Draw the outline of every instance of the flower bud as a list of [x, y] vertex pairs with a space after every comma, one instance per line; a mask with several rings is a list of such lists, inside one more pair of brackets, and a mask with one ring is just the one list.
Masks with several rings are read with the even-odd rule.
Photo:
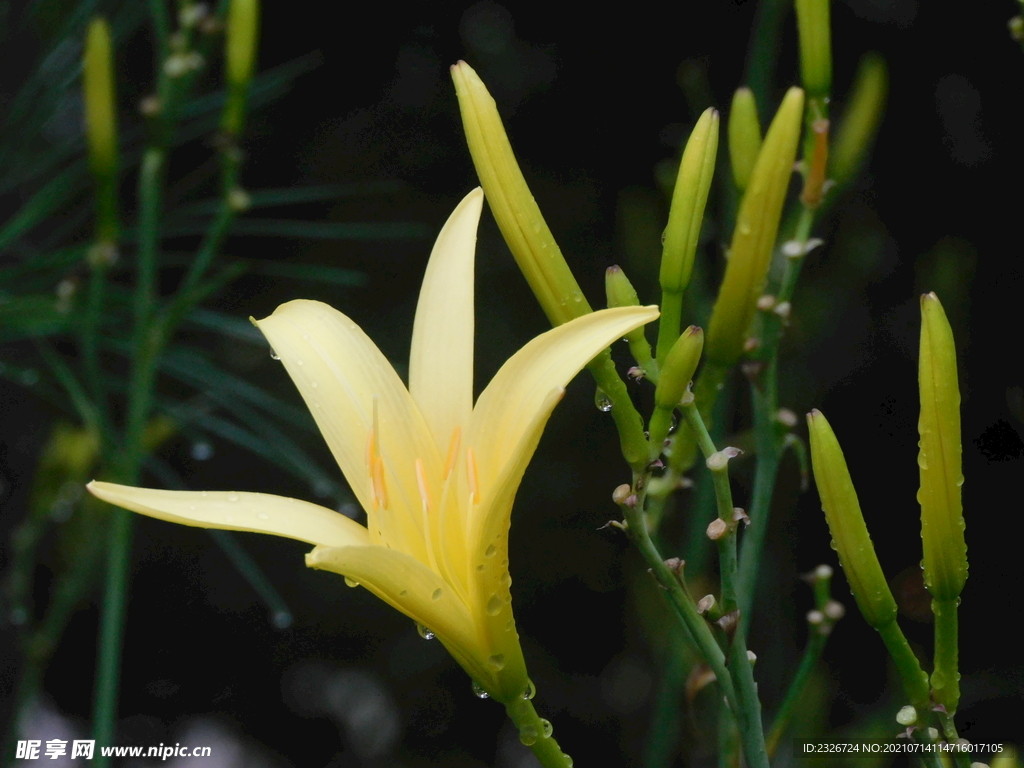
[[734, 94], [730, 111], [728, 125], [728, 138], [730, 158], [735, 185], [742, 193], [747, 187], [762, 144], [761, 130], [755, 98], [752, 91], [746, 87], [740, 87]]
[[968, 569], [961, 496], [962, 475], [961, 458], [960, 399], [958, 386], [956, 356], [952, 332], [940, 302], [934, 292], [921, 296], [922, 322], [920, 344], [919, 375], [921, 409], [919, 418], [920, 448], [918, 459], [920, 482], [918, 496], [921, 512], [925, 584], [934, 598], [943, 601], [954, 600], [963, 589]]
[[885, 61], [878, 54], [870, 53], [861, 59], [851, 94], [843, 111], [829, 154], [830, 177], [839, 185], [846, 185], [859, 173], [877, 132], [887, 98], [888, 79]]
[[658, 408], [671, 410], [679, 404], [691, 381], [698, 364], [703, 346], [703, 330], [696, 326], [690, 326], [681, 334], [672, 347], [661, 369], [660, 376], [655, 392], [655, 403]]
[[895, 622], [897, 608], [873, 547], [841, 448], [828, 422], [819, 411], [813, 410], [807, 417], [810, 440], [813, 471], [823, 509], [839, 559], [859, 608], [868, 623], [877, 629]]
[[552, 235], [529, 189], [516, 160], [493, 99], [476, 73], [467, 63], [461, 61], [451, 69], [468, 145], [481, 185], [498, 226], [516, 261], [552, 325], [558, 325], [592, 311]]
[[252, 78], [259, 39], [259, 27], [260, 9], [259, 0], [231, 0], [228, 12], [225, 41], [225, 76], [228, 94], [222, 118], [222, 130], [231, 136], [236, 136], [242, 131], [248, 88]]
[[698, 120], [688, 140], [682, 156], [672, 198], [667, 226], [665, 230], [660, 273], [660, 284], [663, 291], [680, 293], [686, 288], [691, 275], [702, 222], [716, 161], [720, 117], [715, 109], [707, 108]]
[[[829, 95], [831, 87], [832, 65], [829, 0], [796, 0], [795, 5], [798, 29], [802, 84], [811, 103], [819, 102], [823, 106]], [[810, 119], [824, 118], [825, 114], [813, 114]]]
[[89, 24], [83, 60], [83, 80], [86, 139], [89, 153], [89, 163], [97, 185], [97, 241], [111, 245], [117, 238], [117, 218], [116, 205], [118, 161], [117, 156], [117, 128], [111, 42], [109, 28], [105, 20], [98, 16]]
[[765, 138], [738, 213], [725, 274], [712, 313], [708, 331], [707, 359], [717, 367], [728, 368], [740, 357], [757, 301], [761, 294], [770, 264], [781, 215], [793, 168], [802, 122], [804, 97], [801, 88], [790, 88], [779, 108]]
[[639, 306], [639, 299], [636, 291], [620, 266], [614, 265], [605, 270], [605, 284], [608, 308]]

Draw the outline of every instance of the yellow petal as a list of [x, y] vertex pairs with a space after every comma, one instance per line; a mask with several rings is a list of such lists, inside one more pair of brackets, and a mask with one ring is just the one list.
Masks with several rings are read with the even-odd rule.
[[86, 486], [92, 494], [109, 503], [145, 515], [170, 522], [197, 527], [265, 533], [295, 539], [316, 545], [341, 546], [369, 545], [367, 529], [338, 512], [307, 502], [291, 498], [259, 493], [237, 492], [176, 491], [140, 488], [94, 481]]
[[430, 257], [419, 296], [413, 332], [409, 368], [409, 391], [427, 422], [440, 451], [446, 450], [455, 427], [467, 430], [473, 402], [474, 282], [474, 260], [477, 230], [484, 193], [479, 187], [466, 196], [451, 215], [439, 234]]
[[[439, 477], [442, 468], [437, 449], [421, 414], [403, 383], [379, 349], [351, 319], [323, 303], [312, 301], [293, 301], [282, 305], [269, 317], [257, 323], [298, 388], [348, 482], [366, 510], [373, 542], [383, 541], [427, 563], [420, 494], [415, 468], [416, 458], [422, 460], [427, 477]], [[373, 438], [373, 450], [379, 453], [384, 465], [381, 481], [386, 491], [386, 502], [379, 493], [375, 498], [367, 460], [368, 437], [374, 426], [375, 407], [377, 426]]]
[[470, 611], [451, 586], [432, 570], [403, 552], [380, 547], [329, 547], [319, 546], [306, 556], [306, 566], [335, 572], [355, 581], [404, 614], [433, 632], [467, 671], [482, 684], [487, 685], [490, 677], [485, 665], [487, 654]]
[[626, 307], [603, 310], [572, 320], [533, 339], [506, 362], [481, 394], [474, 409], [467, 445], [472, 446], [477, 457], [481, 488], [492, 486], [509, 462], [528, 461], [530, 457], [517, 455], [523, 436], [532, 429], [534, 416], [544, 405], [553, 390], [562, 388], [598, 353], [631, 330], [655, 319], [659, 314], [656, 306], [644, 307]]

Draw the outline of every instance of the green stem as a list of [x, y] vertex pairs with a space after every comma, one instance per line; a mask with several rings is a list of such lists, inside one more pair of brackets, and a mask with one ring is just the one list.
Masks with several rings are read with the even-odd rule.
[[932, 600], [932, 610], [935, 618], [934, 625], [934, 662], [931, 683], [934, 700], [945, 708], [947, 714], [951, 716], [955, 714], [959, 702], [958, 643], [958, 626], [957, 607], [958, 599], [948, 600]]
[[[956, 745], [959, 741], [959, 737], [952, 714], [939, 712], [938, 717], [946, 741], [951, 745]], [[972, 763], [970, 753], [955, 749], [950, 752], [958, 768], [971, 768]]]
[[766, 741], [766, 748], [770, 757], [774, 755], [781, 739], [789, 725], [801, 700], [812, 673], [821, 656], [828, 637], [821, 632], [819, 627], [810, 626], [811, 633], [803, 655], [769, 731]]
[[895, 620], [886, 625], [876, 628], [896, 666], [896, 667], [910, 701], [917, 711], [917, 720], [921, 723], [927, 722], [930, 710], [930, 697], [928, 677]]
[[665, 663], [659, 678], [659, 687], [648, 734], [644, 765], [648, 768], [669, 768], [674, 762], [674, 754], [679, 735], [679, 705], [680, 691], [686, 679], [686, 661], [683, 654], [677, 645], [670, 642], [667, 649]]
[[239, 171], [239, 151], [233, 146], [225, 149], [221, 154], [222, 172], [222, 197], [216, 215], [187, 271], [178, 292], [183, 294], [192, 290], [199, 283], [217, 254], [229, 229], [237, 214], [237, 208], [232, 203], [232, 195], [236, 188]]
[[163, 175], [165, 160], [165, 151], [162, 147], [150, 146], [144, 153], [141, 165], [139, 181], [139, 241], [136, 266], [137, 272], [134, 303], [137, 345], [141, 347], [143, 343], [142, 334], [148, 331], [150, 319], [155, 309], [157, 298], [157, 283], [156, 279], [159, 256], [159, 229], [163, 187]]
[[648, 441], [644, 434], [643, 421], [633, 404], [626, 386], [617, 372], [609, 349], [605, 349], [586, 366], [595, 379], [598, 386], [611, 403], [611, 411], [620, 439], [620, 444], [623, 456], [636, 474], [641, 475], [645, 474], [648, 461]]
[[773, 88], [772, 79], [777, 67], [777, 63], [782, 37], [782, 25], [792, 0], [761, 0], [758, 5], [748, 50], [746, 83], [754, 93], [759, 113], [763, 115], [771, 115], [768, 100]]
[[522, 697], [506, 704], [506, 712], [519, 731], [521, 741], [529, 746], [540, 763], [545, 768], [572, 768], [573, 763], [570, 757], [563, 752], [557, 742], [551, 735], [551, 724], [538, 716], [531, 700]]
[[82, 322], [81, 337], [80, 341], [86, 385], [95, 406], [102, 413], [107, 414], [107, 400], [100, 365], [97, 339], [103, 308], [106, 285], [106, 268], [93, 265], [90, 272], [86, 309]]
[[663, 290], [662, 294], [661, 313], [659, 320], [656, 357], [659, 364], [663, 364], [673, 345], [680, 335], [683, 293]]

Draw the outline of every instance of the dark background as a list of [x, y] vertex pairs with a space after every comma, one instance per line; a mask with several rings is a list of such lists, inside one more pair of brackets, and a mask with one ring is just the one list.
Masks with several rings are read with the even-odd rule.
[[[937, 289], [954, 324], [963, 368], [964, 500], [971, 573], [961, 606], [962, 735], [977, 742], [1019, 738], [1022, 673], [1014, 620], [1020, 616], [1022, 427], [1007, 404], [1006, 389], [1023, 384], [1020, 331], [1022, 51], [1005, 30], [1016, 3], [989, 3], [952, 13], [946, 5], [905, 0], [848, 0], [833, 4], [835, 105], [840, 108], [862, 52], [879, 50], [890, 65], [890, 98], [870, 167], [815, 231], [827, 244], [810, 258], [795, 304], [780, 401], [800, 414], [819, 406], [842, 441], [885, 572], [896, 578], [908, 637], [927, 650], [931, 634], [915, 580], [920, 555], [916, 455], [918, 293]], [[269, 1], [264, 9], [262, 67], [319, 49], [324, 62], [277, 102], [253, 115], [243, 179], [249, 188], [387, 179], [403, 182], [396, 191], [309, 209], [309, 218], [423, 222], [434, 232], [475, 181], [447, 68], [463, 57], [492, 89], [531, 188], [591, 302], [600, 306], [603, 269], [622, 262], [649, 303], [665, 209], [654, 166], [676, 154], [698, 112], [710, 103], [724, 110], [744, 75], [755, 2], [635, 4], [607, 12], [537, 3], [304, 5]], [[408, 619], [333, 575], [302, 568], [303, 545], [254, 535], [240, 537], [295, 613], [291, 628], [276, 630], [258, 599], [204, 532], [139, 518], [126, 642], [121, 744], [235, 739], [242, 764], [528, 766], [499, 706], [473, 699], [468, 679], [437, 643], [422, 641]], [[516, 615], [541, 712], [578, 765], [640, 764], [659, 673], [660, 640], [649, 641], [642, 606], [656, 599], [620, 533], [598, 527], [617, 515], [609, 493], [627, 478], [609, 418], [592, 406], [592, 384], [580, 376], [557, 411], [520, 491], [510, 542]], [[412, 316], [430, 238], [394, 243], [309, 243], [236, 239], [228, 251], [362, 269], [369, 283], [359, 290], [243, 279], [216, 301], [241, 316], [266, 316], [278, 302], [299, 296], [328, 300], [362, 325], [403, 373]], [[803, 615], [812, 602], [797, 574], [834, 559], [814, 489], [800, 495], [797, 462], [784, 462], [751, 642], [766, 710], [773, 713], [804, 642]], [[892, 714], [902, 703], [879, 640], [858, 614], [840, 574], [834, 592], [850, 610], [829, 642], [818, 692], [832, 728], [894, 727]], [[486, 213], [478, 253], [478, 389], [520, 344], [547, 326]], [[11, 388], [4, 390], [5, 529], [15, 523], [50, 416], [44, 406]], [[309, 497], [309, 490], [227, 446], [215, 445], [212, 459], [197, 462], [186, 439], [164, 451], [193, 488], [264, 490]], [[97, 610], [79, 612], [46, 676], [53, 708], [82, 728], [90, 707]], [[139, 32], [122, 52], [125, 100], [145, 94], [150, 74], [148, 35]], [[260, 350], [224, 350], [239, 354], [238, 367], [297, 403], [283, 372]], [[798, 77], [792, 16], [785, 25], [771, 105]], [[198, 143], [176, 155], [173, 175], [210, 151]], [[713, 224], [705, 259], [718, 264], [722, 237]], [[741, 465], [736, 494], [745, 505], [750, 468]], [[695, 742], [696, 721], [685, 716], [683, 735]], [[7, 663], [3, 690], [9, 693], [14, 664]]]

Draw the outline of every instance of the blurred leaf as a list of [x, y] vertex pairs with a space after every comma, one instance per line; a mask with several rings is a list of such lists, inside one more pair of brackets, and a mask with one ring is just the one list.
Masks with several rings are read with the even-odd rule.
[[[395, 194], [404, 188], [404, 183], [396, 180], [381, 180], [363, 183], [316, 185], [249, 191], [249, 207], [253, 209], [268, 207], [331, 201], [340, 199], [370, 195], [384, 195]], [[210, 198], [181, 206], [175, 210], [174, 215], [180, 218], [197, 215], [211, 215], [216, 213], [222, 203], [221, 198]]]
[[292, 264], [269, 261], [255, 262], [254, 272], [257, 274], [343, 286], [358, 287], [366, 285], [368, 281], [368, 276], [360, 271], [309, 264]]
[[14, 297], [0, 302], [0, 343], [18, 339], [50, 335], [68, 331], [71, 319], [70, 314], [59, 311], [56, 298], [51, 295], [28, 295]]
[[[277, 219], [240, 219], [231, 225], [231, 234], [238, 236], [277, 237], [302, 239], [329, 240], [425, 239], [431, 236], [432, 230], [429, 226], [415, 222], [331, 222]], [[209, 222], [201, 221], [179, 223], [169, 223], [163, 230], [164, 237], [196, 236], [205, 233]], [[130, 240], [135, 238], [135, 231], [126, 232], [126, 238]]]

